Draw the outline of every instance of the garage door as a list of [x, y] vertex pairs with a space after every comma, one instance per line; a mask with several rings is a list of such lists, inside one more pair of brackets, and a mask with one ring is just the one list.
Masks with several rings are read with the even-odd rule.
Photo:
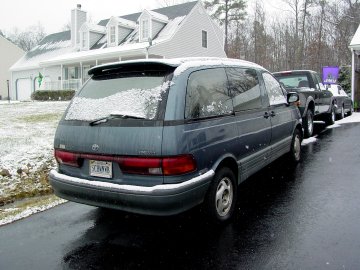
[[20, 100], [30, 100], [31, 98], [32, 89], [31, 86], [31, 79], [18, 79], [17, 82], [17, 89], [16, 87], [17, 93], [17, 99]]

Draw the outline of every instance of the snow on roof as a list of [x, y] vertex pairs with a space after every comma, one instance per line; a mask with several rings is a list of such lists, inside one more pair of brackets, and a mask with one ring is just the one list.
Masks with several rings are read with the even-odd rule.
[[153, 42], [154, 46], [157, 43], [162, 42], [171, 38], [174, 34], [182, 22], [185, 17], [186, 16], [180, 16], [182, 17], [178, 17], [168, 22], [166, 26], [163, 29], [158, 35], [156, 39]]
[[45, 67], [50, 66], [56, 64], [61, 64], [72, 63], [76, 61], [85, 61], [90, 60], [101, 59], [101, 57], [107, 58], [116, 57], [121, 57], [122, 53], [126, 54], [130, 52], [140, 51], [145, 54], [145, 50], [148, 45], [148, 42], [144, 42], [142, 43], [130, 44], [119, 46], [112, 47], [101, 49], [85, 51], [77, 52], [73, 52], [61, 55], [41, 62], [41, 66]]
[[38, 45], [26, 54], [13, 65], [10, 69], [12, 71], [24, 70], [29, 69], [35, 69], [40, 67], [40, 63], [47, 60], [51, 59], [60, 55], [63, 55], [75, 51], [75, 49], [71, 45], [71, 40], [66, 40], [68, 41], [64, 41], [52, 42]]
[[152, 16], [152, 18], [156, 19], [160, 21], [167, 22], [169, 21], [169, 18], [165, 15], [163, 15], [154, 11], [145, 10]]
[[355, 49], [360, 49], [360, 24], [353, 38], [352, 39], [352, 40], [349, 47]]
[[96, 32], [103, 34], [107, 33], [106, 32], [106, 27], [99, 25], [88, 22], [87, 22], [85, 23], [81, 26], [81, 27], [79, 31], [85, 31], [83, 30], [88, 29], [89, 31]]
[[132, 21], [119, 17], [111, 17], [106, 25], [107, 28], [108, 26], [108, 24], [114, 22], [114, 21], [119, 24], [126, 27], [134, 29], [135, 27], [136, 29], [136, 23]]

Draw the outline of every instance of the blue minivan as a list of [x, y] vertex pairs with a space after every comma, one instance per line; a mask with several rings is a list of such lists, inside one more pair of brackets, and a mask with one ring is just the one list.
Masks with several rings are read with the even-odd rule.
[[72, 100], [58, 126], [54, 140], [55, 156], [59, 168], [50, 172], [50, 182], [57, 195], [68, 200], [95, 206], [151, 215], [174, 215], [201, 204], [210, 219], [219, 222], [228, 220], [234, 213], [238, 185], [250, 176], [282, 155], [287, 154], [295, 163], [300, 160], [303, 132], [298, 108], [294, 104], [299, 100], [296, 93], [287, 93], [270, 73], [260, 66], [250, 62], [230, 59], [208, 58], [186, 58], [182, 59], [141, 60], [127, 61], [97, 66], [89, 71], [90, 78]]

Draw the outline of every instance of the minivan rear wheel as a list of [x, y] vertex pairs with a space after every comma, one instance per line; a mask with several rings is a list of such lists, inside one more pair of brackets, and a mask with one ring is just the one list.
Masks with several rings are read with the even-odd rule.
[[228, 220], [232, 217], [235, 207], [237, 196], [237, 185], [235, 176], [232, 170], [226, 167], [224, 167], [219, 170], [216, 173], [210, 187], [204, 202], [204, 206], [206, 214], [213, 222], [217, 223], [224, 222]]

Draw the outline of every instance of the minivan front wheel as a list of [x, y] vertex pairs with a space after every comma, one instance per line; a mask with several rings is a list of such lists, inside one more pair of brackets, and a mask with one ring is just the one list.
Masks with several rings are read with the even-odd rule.
[[229, 220], [232, 216], [235, 209], [236, 200], [237, 196], [237, 185], [235, 176], [232, 170], [226, 167], [222, 167], [215, 175], [213, 181], [208, 192], [204, 203], [205, 211], [211, 220], [218, 223], [223, 222]]
[[297, 163], [300, 161], [301, 157], [301, 141], [302, 139], [300, 131], [297, 129], [295, 129], [292, 140], [291, 147], [289, 155], [291, 160], [293, 163]]

